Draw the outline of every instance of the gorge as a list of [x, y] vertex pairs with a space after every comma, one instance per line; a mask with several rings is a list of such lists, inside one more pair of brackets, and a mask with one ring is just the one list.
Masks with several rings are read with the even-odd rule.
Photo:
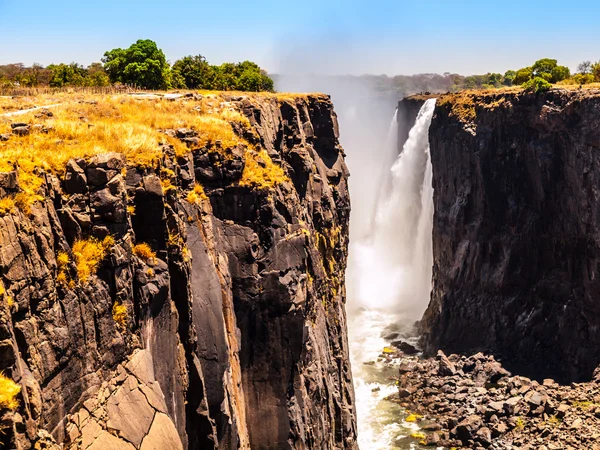
[[[523, 416], [537, 428], [561, 413], [552, 402], [582, 393], [561, 418], [570, 426], [580, 403], [596, 408], [592, 386], [568, 384], [590, 381], [600, 361], [597, 343], [597, 168], [599, 90], [563, 88], [537, 93], [516, 90], [411, 96], [400, 101], [397, 108], [368, 105], [319, 94], [188, 94], [176, 99], [93, 98], [2, 120], [0, 197], [15, 204], [0, 203], [0, 320], [0, 384], [15, 380], [17, 406], [3, 399], [0, 442], [8, 448], [223, 449], [376, 449], [415, 448], [423, 425], [408, 413], [431, 402], [423, 392], [434, 392], [441, 403], [462, 394], [435, 386], [483, 383], [470, 389], [492, 402], [502, 388], [502, 402], [519, 397]], [[151, 154], [95, 150], [115, 116], [122, 122], [149, 110], [154, 115]], [[470, 393], [448, 436], [466, 448], [486, 447], [486, 433], [463, 435], [452, 431], [473, 415]], [[551, 399], [537, 407], [505, 386], [523, 382], [519, 376], [532, 378], [530, 385]], [[52, 138], [62, 162], [32, 158], [26, 150]], [[391, 127], [374, 129], [364, 117], [379, 107]], [[592, 442], [596, 409], [587, 414], [581, 435]], [[122, 129], [111, 144], [141, 145]], [[487, 411], [478, 430], [496, 427]], [[489, 383], [477, 378], [492, 366], [495, 371]], [[410, 355], [413, 345], [424, 352], [423, 359]], [[79, 131], [67, 135], [62, 120]], [[86, 147], [85, 135], [99, 140]]]

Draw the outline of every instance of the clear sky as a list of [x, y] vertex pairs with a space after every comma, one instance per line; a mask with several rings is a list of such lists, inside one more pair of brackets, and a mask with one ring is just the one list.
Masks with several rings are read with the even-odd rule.
[[580, 0], [576, 2], [527, 0], [505, 0], [501, 2], [462, 0], [370, 0], [221, 0], [169, 1], [147, 0], [77, 0], [31, 1], [0, 0], [0, 63], [22, 62], [27, 64], [77, 61], [85, 65], [100, 59], [105, 51], [117, 47], [126, 47], [139, 38], [155, 40], [171, 62], [187, 54], [203, 54], [212, 64], [228, 61], [254, 60], [271, 72], [408, 74], [426, 72], [485, 73], [523, 67], [542, 57], [552, 57], [574, 69], [581, 60], [600, 60], [600, 0]]

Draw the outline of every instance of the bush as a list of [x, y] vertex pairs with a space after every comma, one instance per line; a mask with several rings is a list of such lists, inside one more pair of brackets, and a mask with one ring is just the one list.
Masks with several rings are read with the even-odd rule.
[[592, 83], [594, 82], [594, 78], [593, 74], [589, 73], [581, 74], [581, 73], [573, 76], [573, 78], [572, 78], [576, 84], [587, 84]]
[[523, 84], [523, 88], [527, 91], [531, 91], [537, 93], [548, 91], [552, 86], [548, 81], [543, 78], [539, 77], [535, 77], [534, 79], [530, 80]]

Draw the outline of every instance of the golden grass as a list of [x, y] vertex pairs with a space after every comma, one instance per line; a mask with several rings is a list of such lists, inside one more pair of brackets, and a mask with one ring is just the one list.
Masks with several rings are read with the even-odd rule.
[[133, 254], [146, 262], [153, 262], [156, 257], [156, 253], [152, 249], [147, 243], [139, 243], [134, 246], [132, 250]]
[[16, 205], [15, 202], [14, 197], [5, 197], [0, 199], [0, 217], [13, 212]]
[[13, 410], [19, 407], [19, 402], [16, 397], [21, 392], [21, 387], [11, 379], [7, 377], [2, 373], [0, 371], [0, 408]]
[[205, 200], [208, 198], [204, 190], [202, 185], [198, 183], [195, 183], [194, 188], [193, 190], [188, 193], [187, 198], [186, 198], [189, 203], [195, 205], [200, 204], [201, 200]]
[[113, 320], [123, 328], [125, 328], [127, 321], [127, 307], [120, 302], [121, 301], [116, 301], [113, 306], [112, 311]]
[[79, 95], [75, 96], [72, 94], [64, 92], [54, 92], [56, 93], [38, 94], [34, 96], [0, 96], [0, 114], [12, 112], [39, 107], [57, 104], [65, 101], [74, 99], [79, 100], [84, 98], [84, 95]]
[[0, 281], [0, 297], [4, 297], [4, 298], [9, 309], [14, 305], [14, 301], [12, 297], [8, 295], [6, 290], [2, 281]]
[[240, 186], [247, 186], [262, 189], [269, 189], [288, 180], [289, 180], [284, 171], [279, 165], [275, 164], [265, 150], [257, 151], [253, 150], [246, 153], [246, 163], [243, 172], [242, 177], [239, 182]]
[[[233, 124], [251, 130], [250, 121], [228, 101], [236, 96], [271, 98], [283, 101], [307, 98], [310, 94], [213, 92], [206, 90], [205, 97], [199, 100], [180, 99], [176, 100], [139, 98], [123, 95], [93, 95], [61, 93], [33, 99], [36, 105], [47, 103], [65, 103], [52, 109], [53, 117], [35, 117], [37, 110], [15, 117], [0, 117], [0, 133], [10, 133], [10, 123], [16, 120], [32, 124], [42, 123], [49, 129], [48, 133], [33, 131], [30, 135], [20, 137], [12, 136], [7, 142], [0, 142], [0, 172], [17, 171], [21, 193], [0, 200], [0, 216], [11, 213], [17, 208], [27, 213], [33, 204], [44, 199], [38, 194], [44, 181], [39, 170], [48, 171], [62, 177], [67, 162], [74, 158], [88, 158], [102, 153], [115, 152], [123, 154], [130, 165], [141, 167], [153, 167], [159, 164], [164, 153], [158, 143], [167, 143], [173, 146], [177, 157], [189, 153], [188, 147], [178, 139], [163, 133], [167, 129], [189, 128], [198, 132], [198, 148], [206, 147], [211, 151], [223, 151], [241, 144], [248, 149], [248, 165], [240, 184], [262, 188], [271, 187], [286, 178], [282, 170], [272, 162], [264, 151], [257, 152], [242, 138], [235, 133]], [[163, 188], [167, 191], [173, 188], [169, 181], [163, 181]], [[316, 93], [315, 98], [326, 100], [326, 96]], [[258, 157], [266, 163], [264, 167], [257, 161]], [[3, 98], [4, 104], [8, 108], [9, 101]]]
[[94, 275], [99, 265], [105, 257], [110, 247], [114, 244], [114, 239], [109, 236], [102, 241], [95, 238], [84, 239], [75, 241], [72, 249], [75, 260], [76, 267], [79, 279], [80, 282], [84, 283], [88, 281], [91, 275]]

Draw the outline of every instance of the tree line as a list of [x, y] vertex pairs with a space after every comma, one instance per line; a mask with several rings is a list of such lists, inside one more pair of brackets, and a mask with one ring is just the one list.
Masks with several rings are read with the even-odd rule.
[[170, 65], [163, 51], [152, 40], [140, 40], [125, 49], [117, 48], [106, 52], [100, 61], [85, 67], [74, 62], [69, 64], [52, 64], [46, 67], [34, 63], [31, 67], [20, 63], [4, 65], [0, 65], [0, 87], [20, 86], [29, 87], [47, 86], [54, 87], [77, 86], [107, 86], [118, 83], [138, 86], [138, 88], [164, 90], [173, 88], [180, 89], [231, 90], [248, 91], [273, 91], [274, 87], [273, 80], [255, 63], [249, 61], [212, 65], [201, 55], [184, 57]]
[[427, 91], [433, 93], [448, 92], [457, 92], [468, 89], [491, 89], [522, 85], [526, 88], [548, 88], [552, 83], [559, 84], [581, 85], [600, 81], [600, 61], [595, 63], [586, 61], [579, 64], [575, 73], [571, 73], [570, 68], [558, 64], [557, 59], [544, 58], [537, 61], [530, 66], [515, 70], [509, 70], [504, 73], [491, 73], [467, 76], [447, 72], [443, 74], [427, 73], [412, 75], [400, 75], [392, 77], [384, 75], [366, 75], [360, 77], [371, 83], [380, 93], [401, 97]]

